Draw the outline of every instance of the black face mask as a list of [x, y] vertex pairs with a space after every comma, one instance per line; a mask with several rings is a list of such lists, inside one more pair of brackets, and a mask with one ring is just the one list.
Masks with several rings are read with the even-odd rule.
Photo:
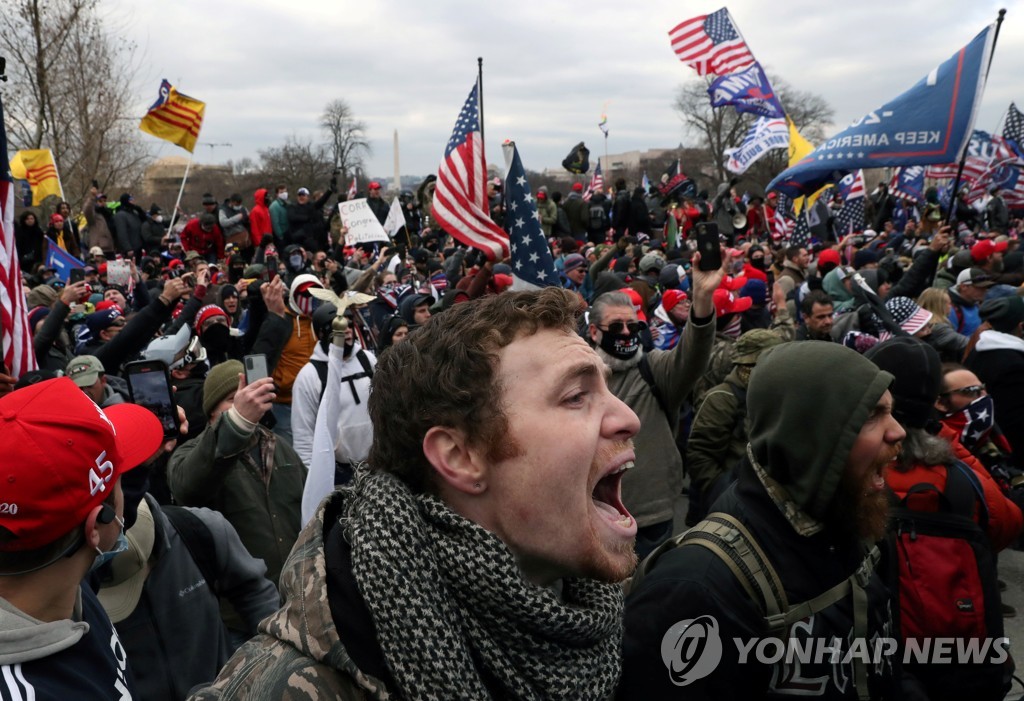
[[200, 339], [203, 345], [210, 353], [218, 355], [226, 354], [229, 346], [230, 336], [230, 330], [227, 326], [218, 323], [213, 325], [202, 333]]
[[764, 257], [751, 258], [750, 263], [752, 267], [758, 270], [764, 271], [766, 266]]
[[599, 345], [601, 349], [616, 359], [627, 360], [635, 356], [640, 347], [639, 333], [614, 334], [609, 331], [603, 331]]
[[232, 284], [238, 283], [242, 278], [244, 272], [244, 268], [240, 267], [233, 267], [229, 269], [229, 279]]

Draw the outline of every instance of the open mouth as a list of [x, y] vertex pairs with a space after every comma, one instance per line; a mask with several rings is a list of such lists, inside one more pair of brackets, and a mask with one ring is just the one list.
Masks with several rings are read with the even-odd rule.
[[633, 518], [622, 502], [621, 497], [621, 480], [626, 471], [634, 466], [634, 461], [627, 461], [598, 481], [592, 493], [592, 500], [598, 511], [610, 522], [624, 528], [630, 528], [633, 524]]

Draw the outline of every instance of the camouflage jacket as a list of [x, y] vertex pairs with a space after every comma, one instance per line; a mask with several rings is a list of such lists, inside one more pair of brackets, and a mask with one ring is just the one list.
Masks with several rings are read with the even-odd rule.
[[229, 701], [275, 699], [294, 701], [316, 701], [320, 699], [375, 700], [383, 701], [392, 698], [382, 682], [362, 672], [356, 665], [342, 644], [333, 620], [329, 603], [324, 538], [325, 511], [337, 500], [337, 495], [322, 503], [310, 523], [303, 529], [282, 571], [279, 589], [286, 602], [281, 609], [260, 624], [260, 634], [242, 646], [226, 664], [212, 685], [196, 690], [190, 697], [191, 701]]

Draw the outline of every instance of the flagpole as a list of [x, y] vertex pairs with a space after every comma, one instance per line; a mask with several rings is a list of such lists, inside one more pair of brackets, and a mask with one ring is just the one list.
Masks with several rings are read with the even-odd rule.
[[[484, 117], [483, 79], [482, 74], [482, 57], [478, 57], [478, 79], [477, 86], [479, 119], [481, 138], [481, 145], [485, 144]], [[485, 169], [486, 167], [486, 158], [485, 160]]]
[[171, 219], [168, 226], [168, 234], [173, 235], [173, 228], [182, 197], [184, 189], [190, 169], [194, 154], [191, 152], [187, 162], [185, 171], [174, 208], [172, 211]]
[[[964, 148], [963, 152], [960, 159], [957, 172], [951, 192], [951, 199], [949, 208], [944, 225], [949, 225], [956, 207], [959, 186], [965, 166], [968, 148]], [[993, 59], [998, 38], [1002, 22], [1006, 13], [1006, 9], [1000, 9], [997, 17], [989, 59], [988, 65], [986, 67], [985, 80], [986, 84]]]

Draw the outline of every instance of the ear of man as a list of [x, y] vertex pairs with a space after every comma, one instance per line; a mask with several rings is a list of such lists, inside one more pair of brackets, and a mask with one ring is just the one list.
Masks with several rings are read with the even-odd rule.
[[482, 455], [470, 446], [463, 432], [455, 428], [435, 426], [429, 429], [423, 439], [423, 453], [434, 469], [444, 487], [468, 494], [478, 494], [485, 488], [486, 467]]

